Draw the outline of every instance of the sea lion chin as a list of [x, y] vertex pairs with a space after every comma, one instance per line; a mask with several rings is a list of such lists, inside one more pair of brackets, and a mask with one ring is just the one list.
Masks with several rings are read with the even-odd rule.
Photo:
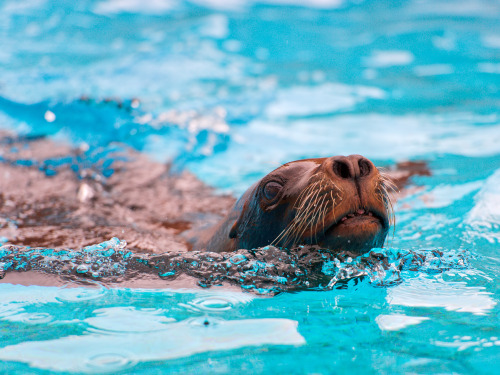
[[314, 245], [334, 251], [346, 251], [362, 253], [374, 247], [382, 247], [388, 232], [392, 218], [392, 206], [388, 192], [392, 185], [391, 181], [380, 172], [371, 161], [359, 155], [325, 157], [324, 158], [300, 160], [287, 163], [273, 171], [249, 188], [234, 205], [225, 218], [213, 228], [202, 234], [193, 249], [221, 252], [226, 251], [234, 251], [241, 248], [250, 249], [271, 245], [284, 248], [289, 248], [299, 245]]

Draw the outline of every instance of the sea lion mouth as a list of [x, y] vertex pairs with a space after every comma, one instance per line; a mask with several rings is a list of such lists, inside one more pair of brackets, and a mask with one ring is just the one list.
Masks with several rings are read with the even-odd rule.
[[389, 225], [389, 221], [387, 216], [375, 210], [369, 210], [361, 208], [355, 209], [357, 210], [350, 211], [342, 215], [335, 221], [325, 228], [324, 233], [324, 238], [333, 237], [344, 237], [347, 233], [349, 237], [354, 237], [375, 234], [382, 231], [387, 231]]
[[357, 209], [356, 211], [348, 213], [338, 219], [335, 223], [331, 225], [329, 229], [338, 225], [355, 225], [362, 222], [369, 221], [378, 222], [384, 227], [388, 226], [388, 220], [382, 215], [376, 212], [363, 209]]

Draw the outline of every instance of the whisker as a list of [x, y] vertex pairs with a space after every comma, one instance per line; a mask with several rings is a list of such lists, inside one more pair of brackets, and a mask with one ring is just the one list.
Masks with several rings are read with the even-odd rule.
[[395, 234], [396, 220], [394, 212], [394, 208], [393, 197], [391, 194], [397, 194], [399, 191], [397, 187], [392, 180], [386, 175], [382, 172], [380, 175], [380, 179], [378, 185], [379, 195], [380, 199], [383, 199], [383, 202], [387, 208], [388, 216], [389, 226], [392, 226], [392, 241], [394, 238]]
[[280, 245], [284, 247], [296, 245], [303, 239], [305, 233], [309, 231], [311, 235], [311, 241], [317, 241], [320, 233], [320, 228], [325, 230], [325, 222], [328, 213], [331, 209], [334, 219], [335, 217], [334, 213], [335, 203], [342, 200], [341, 194], [342, 190], [332, 181], [326, 178], [320, 173], [315, 173], [309, 180], [309, 184], [299, 195], [294, 205], [295, 215], [288, 225], [278, 234], [271, 244], [275, 246]]

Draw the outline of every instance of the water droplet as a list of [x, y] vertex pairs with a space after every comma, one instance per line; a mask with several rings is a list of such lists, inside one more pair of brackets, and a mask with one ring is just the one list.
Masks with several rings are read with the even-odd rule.
[[83, 274], [89, 271], [89, 267], [88, 266], [84, 264], [80, 264], [76, 269], [76, 272], [82, 274]]
[[216, 326], [224, 322], [224, 320], [219, 318], [204, 316], [206, 317], [201, 317], [190, 319], [186, 321], [189, 325], [197, 327], [204, 327], [202, 328]]
[[51, 123], [55, 121], [56, 120], [56, 116], [55, 115], [52, 111], [48, 110], [47, 110], [44, 115], [44, 118], [47, 122]]
[[162, 278], [163, 278], [175, 275], [175, 271], [166, 271], [168, 272], [158, 273], [158, 275]]
[[120, 240], [118, 244], [117, 244], [115, 248], [118, 249], [123, 249], [127, 246], [127, 242], [124, 240]]
[[131, 107], [134, 108], [134, 109], [139, 107], [140, 105], [140, 101], [137, 99], [133, 99], [131, 102]]

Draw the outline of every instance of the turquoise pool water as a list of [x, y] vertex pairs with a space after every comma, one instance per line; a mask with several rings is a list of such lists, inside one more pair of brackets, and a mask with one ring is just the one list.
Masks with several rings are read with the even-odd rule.
[[[390, 165], [403, 160], [426, 160], [433, 175], [418, 177], [396, 207], [397, 226], [385, 253], [443, 254], [429, 258], [430, 264], [404, 268], [392, 283], [389, 274], [360, 278], [332, 290], [317, 288], [265, 297], [237, 290], [108, 288], [105, 284], [83, 287], [47, 287], [0, 284], [0, 373], [243, 373], [423, 373], [495, 374], [500, 360], [500, 117], [500, 4], [495, 1], [369, 1], [315, 0], [303, 7], [298, 0], [236, 0], [150, 1], [122, 0], [94, 1], [5, 1], [0, 2], [0, 127], [28, 136], [44, 135], [88, 148], [85, 162], [104, 165], [104, 176], [113, 168], [102, 160], [115, 141], [126, 143], [160, 161], [172, 160], [175, 168], [189, 170], [217, 189], [238, 195], [255, 180], [285, 161], [307, 157], [361, 153], [380, 165]], [[123, 107], [102, 104], [104, 97], [123, 101]], [[51, 160], [47, 173], [57, 173], [57, 166], [66, 160]]]

